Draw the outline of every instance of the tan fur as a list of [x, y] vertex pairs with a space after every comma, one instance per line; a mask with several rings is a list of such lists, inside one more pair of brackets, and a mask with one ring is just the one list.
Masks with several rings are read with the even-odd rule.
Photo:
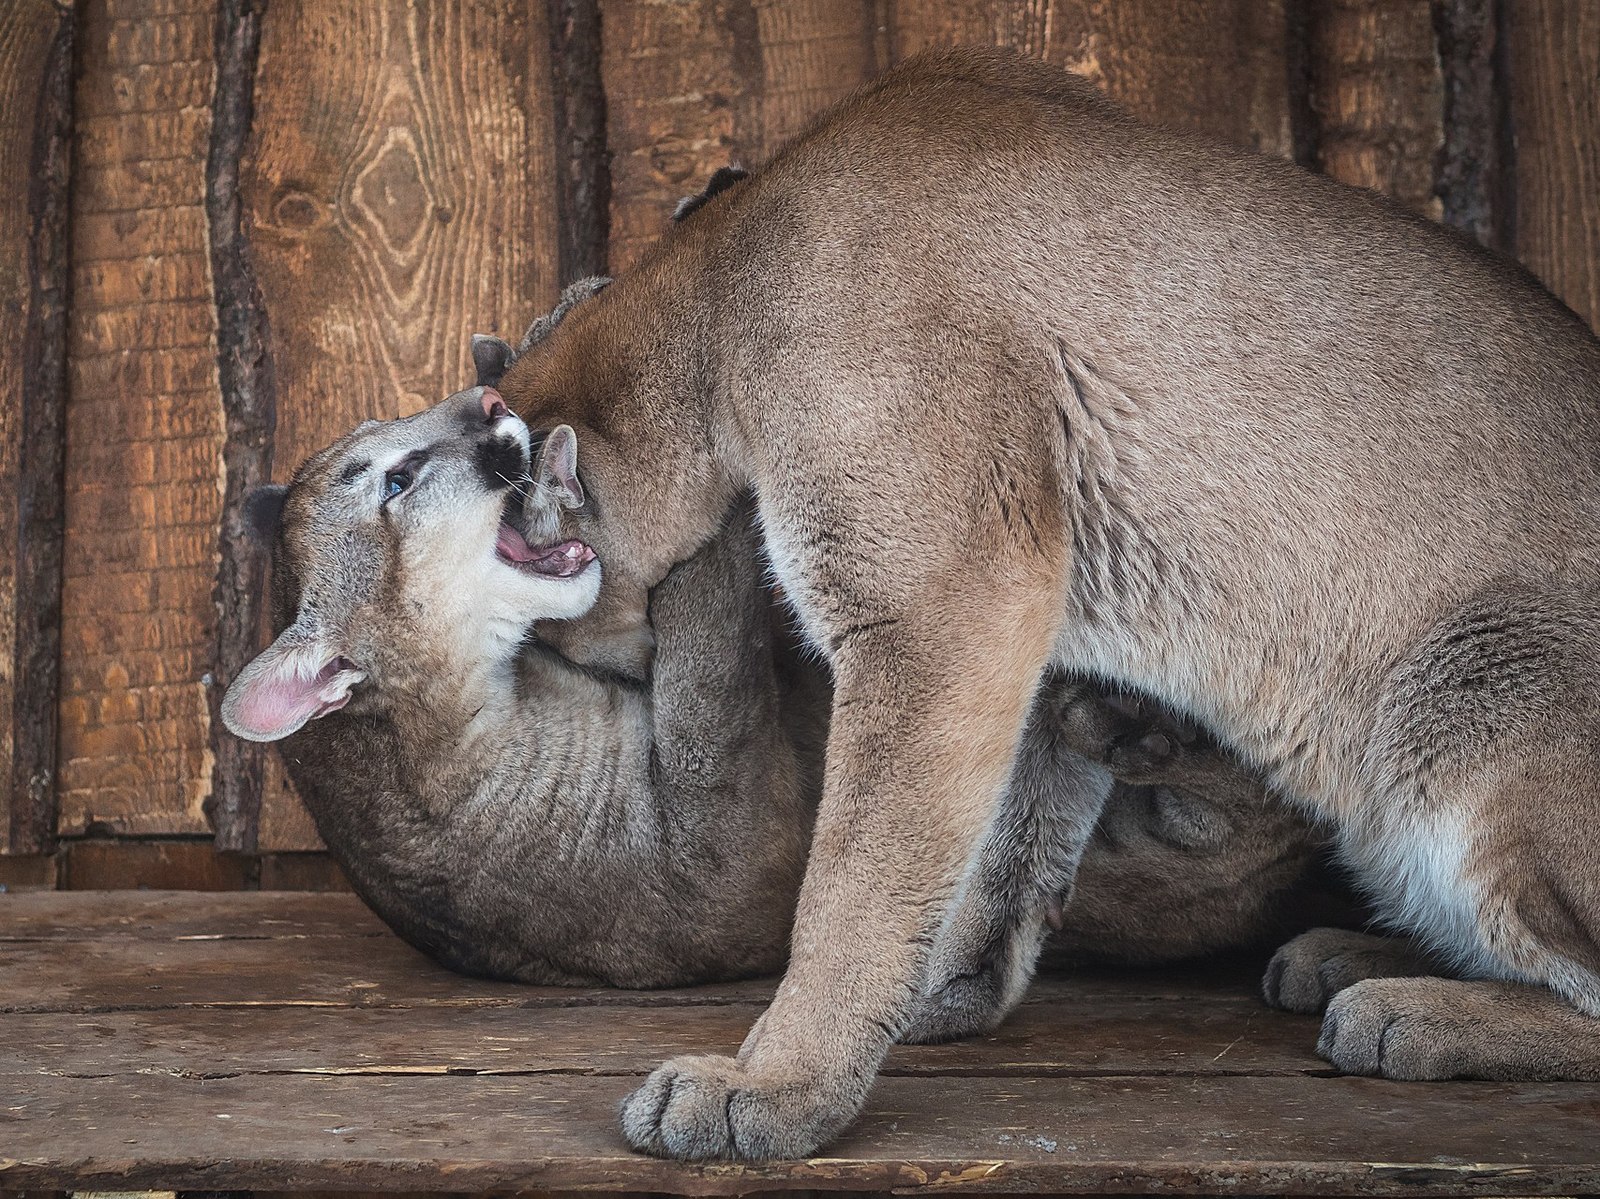
[[[1075, 78], [1001, 53], [967, 51], [914, 59], [832, 111], [740, 185], [710, 200], [505, 376], [506, 395], [536, 427], [569, 422], [587, 447], [590, 502], [566, 527], [595, 546], [608, 572], [592, 634], [707, 538], [734, 492], [754, 488], [775, 574], [839, 679], [839, 706], [788, 979], [736, 1060], [680, 1059], [660, 1069], [624, 1106], [624, 1131], [638, 1148], [681, 1157], [786, 1156], [809, 1153], [850, 1122], [890, 1041], [912, 1020], [941, 928], [970, 879], [997, 881], [978, 845], [1046, 666], [1129, 685], [1198, 720], [1304, 807], [1327, 820], [1382, 908], [1470, 973], [1546, 984], [1585, 1013], [1600, 1012], [1594, 954], [1600, 851], [1588, 835], [1598, 813], [1592, 743], [1600, 475], [1600, 344], [1524, 273], [1376, 199], [1283, 164], [1138, 125]], [[1531, 713], [1562, 714], [1546, 735]], [[1515, 811], [1538, 794], [1539, 822]]]
[[[368, 904], [412, 943], [458, 971], [529, 982], [664, 986], [771, 971], [782, 964], [816, 799], [829, 704], [829, 683], [819, 664], [773, 633], [748, 503], [737, 504], [715, 537], [657, 586], [633, 622], [655, 648], [643, 680], [598, 675], [525, 640], [538, 613], [577, 612], [593, 601], [593, 580], [530, 580], [493, 554], [497, 524], [518, 490], [529, 493], [524, 512], [537, 520], [549, 506], [520, 458], [519, 430], [489, 423], [479, 387], [406, 421], [367, 424], [314, 457], [298, 472], [273, 533], [278, 641], [231, 686], [224, 717], [246, 734], [260, 734], [244, 701], [288, 644], [348, 663], [357, 676], [347, 705], [295, 730], [283, 743], [285, 761], [326, 842]], [[1105, 807], [1119, 840], [1088, 848], [1093, 885], [1080, 886], [1065, 923], [1073, 952], [1104, 958], [1169, 958], [1248, 941], [1270, 929], [1279, 882], [1253, 871], [1254, 845], [1273, 836], [1292, 857], [1302, 841], [1265, 810], [1243, 816], [1205, 846], [1169, 834], [1210, 809], [1205, 797], [1167, 789], [1200, 777], [1211, 755], [1201, 752], [1153, 757], [1141, 777], [1162, 787], [1116, 787]], [[1164, 736], [1161, 715], [1115, 716], [1091, 688], [1062, 684], [1040, 702], [1046, 719], [1076, 728], [1085, 755], [1122, 757], [1125, 744]], [[1198, 888], [1158, 899], [1188, 912], [1188, 920], [1156, 933], [1163, 912], [1120, 884], [1120, 866], [1172, 879], [1182, 892], [1196, 856], [1211, 873], [1238, 857], [1231, 903]], [[942, 1009], [944, 1035], [991, 1026], [1005, 1014], [996, 994], [980, 993], [960, 1012]], [[422, 459], [412, 488], [386, 504], [379, 497], [389, 467]], [[1070, 792], [1072, 778], [1042, 762], [1034, 770], [1045, 794]], [[486, 477], [477, 457], [496, 440], [516, 464]]]

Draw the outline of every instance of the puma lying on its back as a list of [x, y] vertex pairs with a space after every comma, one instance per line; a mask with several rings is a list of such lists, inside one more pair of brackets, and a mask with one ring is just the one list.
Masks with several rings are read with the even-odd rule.
[[[482, 385], [410, 420], [365, 425], [307, 462], [288, 489], [255, 500], [274, 541], [274, 609], [283, 634], [230, 687], [223, 716], [241, 736], [283, 740], [284, 758], [328, 845], [369, 905], [411, 942], [457, 970], [531, 982], [667, 985], [771, 971], [781, 965], [809, 833], [828, 711], [827, 680], [817, 664], [774, 649], [755, 531], [746, 508], [736, 508], [723, 531], [657, 587], [636, 624], [658, 643], [648, 679], [601, 678], [526, 639], [536, 616], [574, 615], [592, 602], [598, 569], [575, 544], [536, 561], [501, 523], [508, 510], [577, 500], [576, 445], [565, 434], [543, 442], [540, 468], [527, 480], [527, 433]], [[1156, 717], [1118, 712], [1087, 686], [1059, 684], [1041, 706], [1080, 752], [1151, 784], [1114, 786], [1103, 820], [1064, 920], [1063, 947], [1077, 956], [1138, 961], [1190, 956], [1284, 931], [1285, 898], [1304, 874], [1314, 843], [1302, 821], [1268, 800], [1260, 785], [1216, 753], [1151, 749], [1176, 731]], [[991, 1027], [1004, 1013], [997, 996], [942, 1019], [939, 1036]], [[1275, 844], [1270, 866], [1259, 860], [1263, 842]], [[487, 378], [497, 364], [479, 353]]]
[[774, 665], [752, 530], [739, 522], [657, 588], [654, 612], [663, 640], [647, 685], [593, 675], [526, 641], [535, 617], [573, 615], [592, 603], [600, 569], [578, 542], [535, 556], [503, 520], [522, 506], [581, 502], [571, 436], [548, 437], [530, 480], [528, 433], [490, 390], [476, 388], [408, 420], [367, 424], [306, 462], [285, 494], [274, 538], [274, 612], [282, 634], [230, 686], [222, 712], [230, 730], [256, 740], [284, 740], [283, 757], [324, 838], [363, 899], [414, 945], [462, 971], [533, 982], [657, 986], [770, 971], [783, 962], [816, 791]]
[[[623, 1130], [637, 1148], [680, 1157], [804, 1156], [849, 1125], [890, 1044], [917, 1020], [922, 996], [967, 977], [939, 934], [958, 926], [1011, 994], [1037, 951], [1023, 897], [1076, 858], [1094, 822], [1040, 801], [1023, 757], [1042, 732], [1034, 708], [1042, 682], [1058, 671], [1125, 685], [1195, 719], [1327, 827], [1390, 923], [1415, 935], [1463, 981], [1359, 980], [1332, 999], [1323, 1033], [1329, 1058], [1347, 1069], [1396, 1076], [1600, 1070], [1600, 463], [1600, 342], [1523, 271], [1378, 199], [1286, 164], [1137, 123], [1081, 80], [1040, 62], [972, 49], [911, 59], [822, 116], [769, 162], [703, 205], [504, 376], [506, 400], [535, 427], [572, 426], [584, 444], [590, 506], [526, 528], [533, 543], [580, 536], [605, 564], [600, 599], [573, 633], [599, 643], [616, 616], [716, 529], [732, 496], [753, 490], [775, 575], [837, 682], [824, 785], [786, 980], [736, 1057], [679, 1057], [658, 1070], [625, 1104]], [[1508, 1032], [1533, 1025], [1564, 1052], [1534, 1067]], [[991, 827], [1029, 830], [996, 843]]]

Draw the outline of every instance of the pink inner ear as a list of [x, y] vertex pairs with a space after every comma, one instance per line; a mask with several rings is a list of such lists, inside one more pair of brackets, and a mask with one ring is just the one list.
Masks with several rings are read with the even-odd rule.
[[328, 686], [346, 664], [339, 658], [332, 659], [314, 676], [305, 676], [294, 670], [293, 656], [285, 655], [281, 660], [247, 683], [236, 704], [235, 715], [238, 722], [251, 730], [268, 737], [287, 736], [309, 721], [345, 706], [350, 697], [349, 688], [343, 688], [327, 693]]

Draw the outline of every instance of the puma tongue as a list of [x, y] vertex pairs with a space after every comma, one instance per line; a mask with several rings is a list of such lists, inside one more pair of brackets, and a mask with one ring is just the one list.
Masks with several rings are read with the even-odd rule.
[[520, 532], [508, 523], [502, 523], [499, 527], [496, 540], [496, 553], [503, 560], [515, 566], [541, 575], [563, 578], [576, 576], [595, 558], [595, 554], [585, 543], [575, 540], [566, 541], [553, 546], [536, 549], [530, 546]]

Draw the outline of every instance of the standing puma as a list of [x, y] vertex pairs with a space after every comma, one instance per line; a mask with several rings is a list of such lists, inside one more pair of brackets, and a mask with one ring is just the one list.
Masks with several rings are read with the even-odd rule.
[[[774, 651], [756, 538], [747, 507], [653, 591], [647, 620], [657, 646], [648, 678], [596, 677], [526, 638], [536, 618], [578, 614], [594, 600], [599, 569], [575, 542], [550, 555], [534, 556], [502, 522], [509, 508], [574, 501], [576, 443], [549, 437], [529, 478], [527, 429], [481, 386], [406, 421], [370, 422], [307, 461], [290, 488], [258, 493], [252, 508], [273, 540], [276, 640], [231, 683], [222, 711], [230, 730], [254, 740], [282, 740], [287, 767], [332, 852], [367, 903], [412, 944], [459, 971], [536, 983], [661, 986], [769, 972], [782, 966], [814, 809], [827, 711], [827, 682], [816, 666]], [[1082, 685], [1052, 687], [1042, 716], [1078, 749], [1153, 786], [1117, 786], [1065, 921], [1062, 949], [1105, 959], [1170, 959], [1246, 942], [1275, 927], [1316, 846], [1304, 823], [1268, 800], [1259, 783], [1213, 752], [1191, 752], [1159, 717], [1119, 712]], [[927, 1021], [924, 1038], [973, 1031], [999, 1022], [1001, 994], [974, 989]], [[1070, 780], [1048, 778], [1040, 758], [1040, 791], [1071, 796]]]
[[[585, 507], [524, 530], [534, 545], [572, 535], [593, 546], [606, 571], [598, 605], [576, 630], [595, 640], [718, 527], [733, 496], [753, 489], [775, 575], [837, 681], [824, 787], [784, 985], [735, 1058], [691, 1056], [664, 1064], [623, 1106], [625, 1134], [638, 1149], [686, 1158], [806, 1155], [849, 1125], [891, 1044], [950, 963], [929, 954], [942, 927], [1004, 909], [983, 896], [1033, 868], [977, 852], [1007, 785], [1040, 681], [1054, 668], [1133, 686], [1208, 727], [1333, 832], [1381, 910], [1469, 982], [1371, 978], [1339, 992], [1325, 1026], [1326, 1053], [1343, 1068], [1400, 1075], [1600, 1072], [1600, 770], [1593, 727], [1600, 704], [1600, 343], [1525, 273], [1378, 199], [1284, 164], [1138, 124], [1075, 77], [1001, 52], [960, 51], [915, 58], [824, 115], [767, 164], [690, 214], [629, 274], [583, 305], [504, 377], [504, 396], [536, 429], [569, 424], [585, 446]], [[1520, 1026], [1565, 1054], [1529, 1063], [1507, 1032]]]

